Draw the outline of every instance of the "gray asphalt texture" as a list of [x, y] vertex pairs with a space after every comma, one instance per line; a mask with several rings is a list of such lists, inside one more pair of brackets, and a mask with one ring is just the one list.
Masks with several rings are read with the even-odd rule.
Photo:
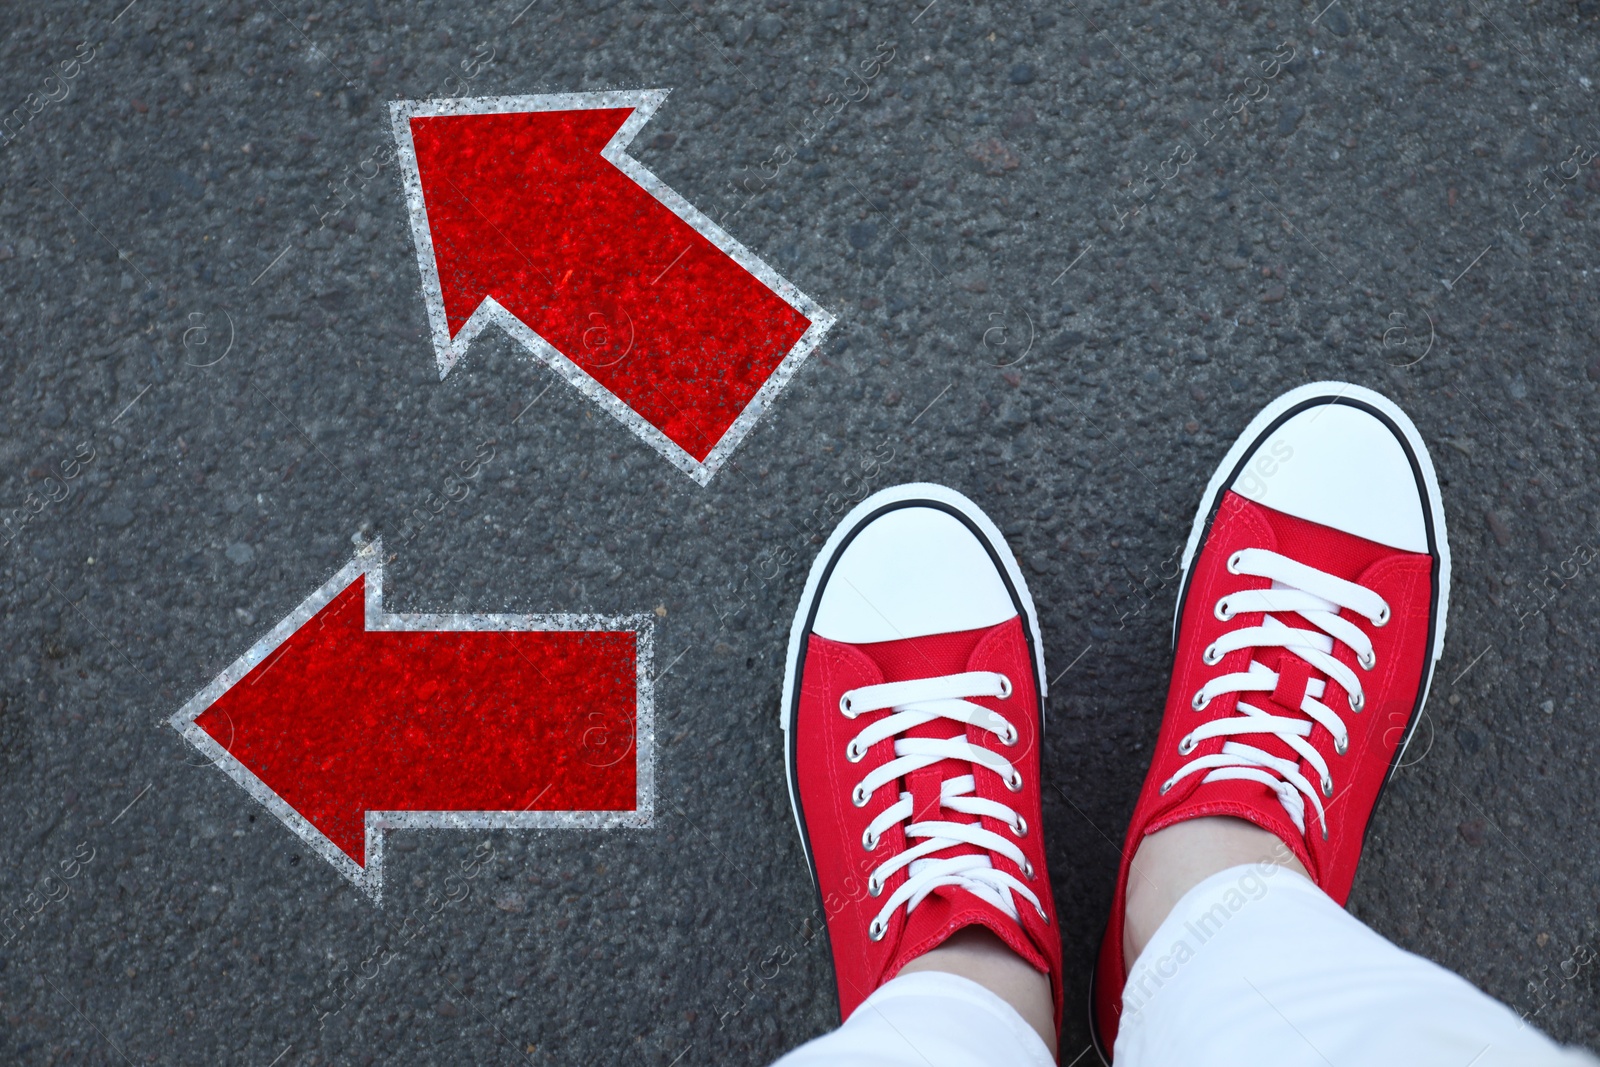
[[[1560, 1039], [1600, 1048], [1600, 804], [1598, 770], [1600, 319], [1600, 4], [1580, 3], [1071, 3], [510, 2], [478, 5], [134, 2], [5, 5], [0, 39], [0, 144], [0, 503], [12, 522], [0, 562], [0, 911], [0, 1061], [21, 1064], [760, 1064], [836, 1023], [832, 977], [785, 791], [777, 716], [783, 643], [811, 556], [840, 513], [866, 491], [904, 480], [940, 480], [978, 499], [1009, 536], [1039, 603], [1051, 678], [1044, 815], [1068, 967], [1064, 1063], [1086, 1047], [1086, 981], [1165, 692], [1176, 559], [1207, 476], [1256, 409], [1294, 384], [1337, 377], [1385, 391], [1416, 418], [1440, 472], [1456, 564], [1449, 639], [1417, 742], [1377, 813], [1350, 908], [1384, 935], [1459, 972]], [[399, 178], [370, 162], [390, 145], [390, 99], [660, 87], [673, 91], [633, 154], [840, 319], [838, 325], [709, 487], [701, 488], [494, 331], [443, 383], [436, 377]], [[656, 612], [659, 812], [653, 828], [614, 832], [396, 832], [378, 909], [164, 724], [168, 716], [350, 558], [353, 538], [385, 537], [387, 607], [396, 611]], [[495, 453], [465, 499], [416, 522], [483, 442]]]

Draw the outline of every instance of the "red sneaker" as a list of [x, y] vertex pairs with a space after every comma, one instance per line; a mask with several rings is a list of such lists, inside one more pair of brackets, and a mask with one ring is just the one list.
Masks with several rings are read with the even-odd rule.
[[789, 789], [800, 836], [814, 877], [833, 954], [842, 1019], [911, 960], [968, 926], [984, 926], [1050, 979], [1060, 1028], [1061, 944], [1041, 836], [1040, 756], [1044, 676], [1036, 612], [1013, 556], [995, 526], [969, 499], [940, 485], [910, 484], [876, 493], [848, 513], [813, 564], [791, 631], [782, 707]]
[[1413, 732], [1444, 640], [1450, 564], [1440, 493], [1430, 459], [1414, 425], [1392, 402], [1370, 390], [1340, 383], [1314, 383], [1284, 394], [1257, 416], [1229, 452], [1207, 487], [1183, 557], [1185, 583], [1178, 599], [1173, 673], [1160, 735], [1125, 841], [1121, 869], [1091, 993], [1091, 1025], [1101, 1058], [1111, 1063], [1127, 970], [1123, 956], [1124, 903], [1130, 862], [1143, 836], [1188, 819], [1222, 814], [1247, 820], [1281, 837], [1321, 888], [1342, 905], [1349, 894], [1371, 812]]

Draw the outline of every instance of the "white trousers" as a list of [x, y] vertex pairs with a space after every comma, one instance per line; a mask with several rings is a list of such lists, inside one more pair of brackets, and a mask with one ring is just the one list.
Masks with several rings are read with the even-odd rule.
[[[1395, 946], [1352, 917], [1304, 877], [1277, 865], [1248, 865], [1218, 873], [1183, 896], [1130, 971], [1114, 1058], [1118, 1067], [1235, 1067], [1246, 1063], [1306, 1067], [1600, 1067], [1600, 1061], [1583, 1051], [1561, 1048], [1509, 1009], [1443, 968]], [[1007, 1003], [979, 985], [954, 975], [922, 971], [894, 979], [875, 992], [838, 1030], [809, 1042], [779, 1060], [779, 1067], [980, 1067], [1054, 1064], [1042, 1040]], [[1086, 1064], [1098, 1062], [1092, 1050], [1063, 1049], [1062, 1062]]]

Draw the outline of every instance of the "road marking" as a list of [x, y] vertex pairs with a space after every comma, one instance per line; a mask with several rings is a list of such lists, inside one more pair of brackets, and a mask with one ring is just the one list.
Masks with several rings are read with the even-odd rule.
[[652, 286], [661, 280], [672, 267], [689, 251], [691, 246], [686, 246], [663, 271], [650, 283]]
[[[348, 879], [378, 902], [381, 898], [387, 829], [501, 829], [638, 827], [652, 825], [654, 804], [653, 615], [607, 616], [580, 615], [392, 614], [382, 608], [382, 542], [376, 539], [171, 717], [170, 725]], [[254, 684], [278, 657], [299, 663]]]
[[[391, 116], [436, 362], [444, 378], [483, 330], [496, 325], [694, 480], [706, 485], [832, 326], [833, 317], [629, 155], [627, 148], [667, 98], [665, 89], [393, 102]], [[692, 269], [673, 269], [693, 251]]]

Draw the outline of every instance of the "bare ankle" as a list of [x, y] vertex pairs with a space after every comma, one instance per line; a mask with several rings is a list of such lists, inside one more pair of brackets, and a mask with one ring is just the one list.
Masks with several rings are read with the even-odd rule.
[[1143, 837], [1134, 855], [1127, 888], [1123, 944], [1124, 970], [1130, 970], [1147, 943], [1177, 903], [1191, 888], [1218, 872], [1246, 864], [1275, 864], [1308, 876], [1306, 870], [1286, 844], [1275, 835], [1245, 820], [1228, 817], [1203, 817], [1179, 823]]
[[980, 926], [969, 926], [957, 932], [937, 947], [907, 963], [900, 971], [901, 975], [924, 971], [936, 971], [958, 975], [985, 987], [1012, 1006], [1041, 1037], [1054, 1058], [1058, 1053], [1058, 1038], [1054, 1025], [1054, 1008], [1048, 976], [1036, 970], [990, 931]]

